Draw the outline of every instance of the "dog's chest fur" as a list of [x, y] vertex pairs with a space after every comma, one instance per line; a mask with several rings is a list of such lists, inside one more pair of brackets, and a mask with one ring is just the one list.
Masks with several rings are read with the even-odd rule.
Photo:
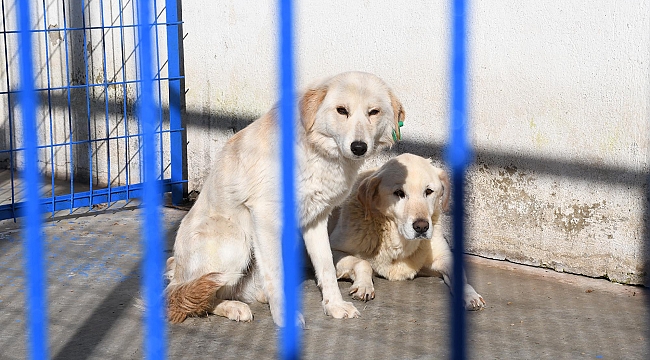
[[428, 253], [428, 239], [416, 240], [406, 240], [401, 237], [394, 221], [380, 214], [376, 213], [369, 217], [365, 216], [364, 208], [355, 197], [344, 205], [340, 227], [335, 230], [336, 235], [334, 241], [341, 241], [343, 251], [352, 252], [355, 256], [369, 261], [375, 273], [389, 280], [400, 280], [413, 279], [423, 266], [424, 259]]
[[301, 226], [305, 227], [323, 216], [329, 216], [333, 208], [341, 204], [349, 195], [351, 186], [361, 165], [360, 161], [355, 162], [342, 159], [330, 159], [308, 151], [299, 156], [298, 181], [299, 187], [298, 192]]
[[416, 276], [422, 266], [419, 255], [416, 251], [422, 246], [426, 239], [420, 240], [406, 240], [402, 238], [398, 232], [396, 224], [386, 219], [378, 235], [379, 240], [377, 252], [372, 257], [368, 259], [374, 271], [379, 275], [393, 281], [401, 280], [412, 279]]

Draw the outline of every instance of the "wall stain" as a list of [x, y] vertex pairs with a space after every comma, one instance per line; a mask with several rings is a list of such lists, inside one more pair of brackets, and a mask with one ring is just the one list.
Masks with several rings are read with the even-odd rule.
[[554, 211], [554, 223], [565, 232], [573, 234], [582, 230], [592, 222], [595, 214], [595, 211], [604, 205], [600, 203], [594, 203], [590, 205], [586, 204], [581, 205], [573, 204], [564, 209], [557, 207]]

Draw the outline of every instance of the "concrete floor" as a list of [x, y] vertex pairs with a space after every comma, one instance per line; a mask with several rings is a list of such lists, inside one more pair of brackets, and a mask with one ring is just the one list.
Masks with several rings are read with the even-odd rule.
[[[609, 282], [469, 256], [469, 280], [488, 303], [486, 310], [468, 313], [468, 352], [471, 359], [650, 359], [647, 330], [647, 289], [614, 284]], [[79, 209], [72, 214], [62, 213], [44, 224], [47, 246], [49, 340], [50, 356], [55, 359], [138, 359], [143, 357], [141, 313], [134, 305], [139, 290], [141, 257], [139, 243], [140, 209], [133, 205], [119, 203], [106, 209]], [[320, 294], [313, 280], [306, 280], [303, 285], [304, 313], [307, 323], [303, 345], [305, 359], [439, 359], [449, 356], [448, 306], [449, 294], [447, 287], [438, 278], [418, 278], [412, 281], [394, 282], [376, 279], [376, 299], [367, 303], [356, 303], [362, 315], [359, 319], [337, 320], [324, 316], [320, 304]], [[278, 332], [271, 319], [268, 307], [262, 304], [252, 304], [255, 320], [250, 323], [236, 323], [220, 317], [192, 318], [181, 324], [168, 326], [168, 354], [170, 359], [264, 359], [276, 357]], [[26, 357], [26, 348], [22, 252], [19, 223], [1, 221], [0, 229], [0, 359], [22, 359]], [[171, 254], [174, 232], [186, 211], [172, 208], [163, 208], [164, 223], [169, 233], [164, 253]], [[341, 291], [346, 291], [350, 283], [340, 282]]]

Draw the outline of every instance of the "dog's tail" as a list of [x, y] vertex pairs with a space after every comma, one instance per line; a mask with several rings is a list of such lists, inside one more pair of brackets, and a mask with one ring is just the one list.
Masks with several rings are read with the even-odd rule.
[[191, 281], [179, 284], [171, 284], [166, 288], [167, 310], [167, 314], [168, 320], [172, 323], [178, 323], [182, 322], [189, 316], [197, 316], [206, 315], [214, 310], [216, 295], [217, 290], [224, 285], [221, 274], [212, 272]]

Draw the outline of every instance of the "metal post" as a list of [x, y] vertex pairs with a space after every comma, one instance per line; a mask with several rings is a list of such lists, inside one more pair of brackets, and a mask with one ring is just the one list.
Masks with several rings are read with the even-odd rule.
[[157, 168], [156, 149], [156, 111], [153, 94], [152, 47], [151, 41], [152, 31], [151, 11], [152, 7], [151, 1], [139, 1], [138, 6], [138, 19], [139, 61], [141, 83], [138, 116], [143, 129], [144, 187], [143, 191], [144, 219], [144, 225], [142, 229], [143, 247], [143, 294], [146, 305], [145, 322], [145, 337], [144, 346], [146, 359], [165, 359], [166, 327], [163, 309], [163, 260], [160, 217], [159, 209], [161, 201], [161, 182], [157, 179], [159, 172]]
[[450, 139], [446, 155], [451, 171], [453, 207], [452, 211], [453, 251], [453, 288], [451, 326], [452, 347], [451, 355], [452, 359], [462, 360], [466, 358], [466, 334], [465, 311], [463, 301], [464, 286], [463, 282], [464, 226], [464, 191], [465, 173], [470, 156], [470, 151], [466, 138], [467, 113], [466, 86], [466, 5], [465, 0], [453, 0], [452, 15], [451, 77]]
[[285, 359], [300, 359], [301, 336], [299, 327], [296, 323], [296, 315], [300, 308], [300, 293], [301, 257], [298, 251], [298, 226], [296, 217], [294, 137], [295, 109], [294, 74], [293, 43], [293, 23], [292, 0], [280, 0], [280, 52], [279, 56], [280, 90], [280, 118], [281, 138], [283, 213], [282, 244], [283, 271], [284, 277], [283, 286], [285, 303], [284, 316], [285, 316], [281, 339], [281, 357]]
[[172, 193], [172, 203], [176, 205], [182, 203], [187, 191], [187, 184], [183, 181], [185, 177], [186, 149], [186, 144], [181, 113], [182, 111], [182, 99], [184, 88], [181, 72], [181, 58], [182, 54], [181, 50], [182, 28], [179, 19], [179, 3], [175, 0], [166, 0], [167, 44], [169, 89], [170, 145]]
[[41, 234], [41, 214], [39, 210], [39, 185], [36, 116], [37, 101], [33, 83], [34, 79], [31, 33], [30, 7], [31, 1], [17, 1], [19, 36], [20, 80], [19, 102], [22, 115], [25, 159], [24, 167], [25, 193], [27, 198], [24, 216], [24, 250], [26, 277], [26, 290], [28, 334], [28, 352], [31, 359], [48, 359], [47, 334], [47, 312], [45, 268], [44, 263], [44, 252]]

